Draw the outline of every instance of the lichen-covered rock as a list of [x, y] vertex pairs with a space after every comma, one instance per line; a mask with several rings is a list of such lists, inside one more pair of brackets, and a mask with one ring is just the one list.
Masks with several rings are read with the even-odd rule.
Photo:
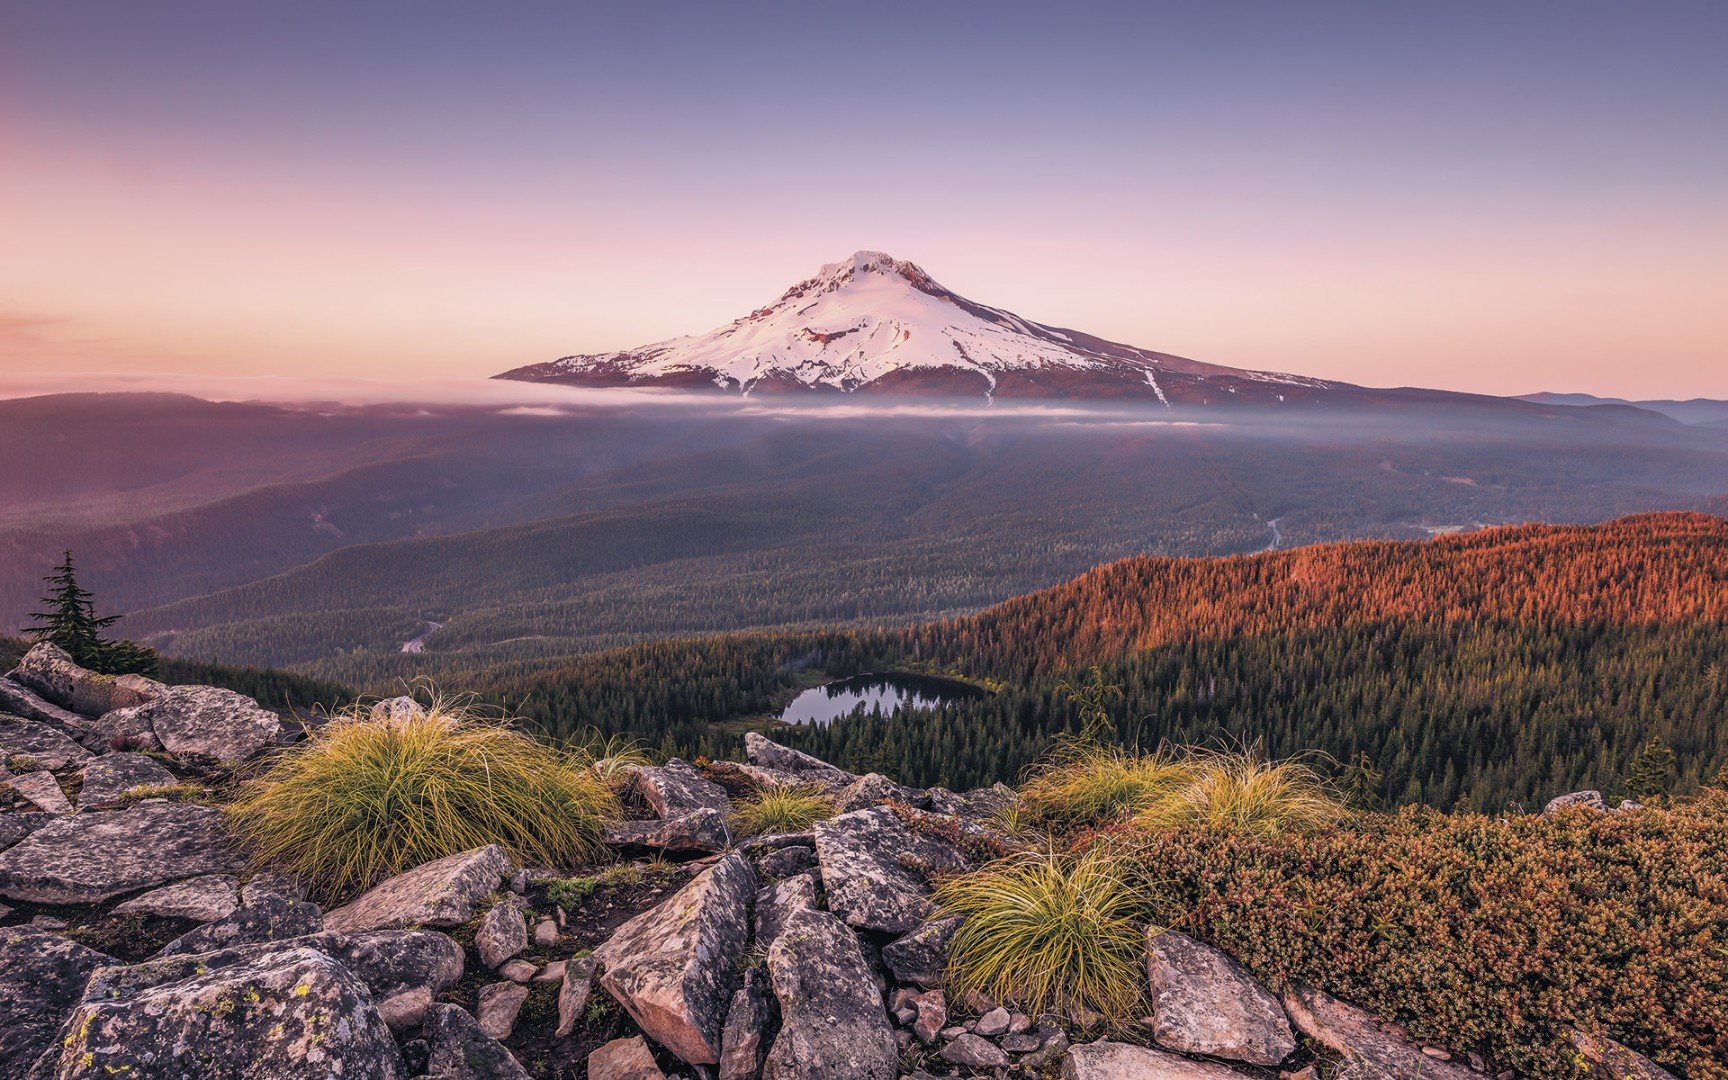
[[1600, 791], [1594, 790], [1582, 790], [1559, 796], [1549, 801], [1541, 812], [1546, 816], [1568, 808], [1577, 807], [1604, 812], [1610, 810]]
[[56, 770], [85, 761], [92, 755], [72, 739], [55, 728], [41, 722], [0, 716], [0, 765], [8, 758], [26, 758], [34, 761], [37, 768]]
[[613, 1040], [597, 1048], [589, 1054], [586, 1065], [588, 1080], [666, 1080], [641, 1035]]
[[370, 718], [373, 722], [394, 725], [424, 718], [428, 715], [427, 710], [413, 698], [405, 695], [379, 700], [370, 708]]
[[1476, 1074], [1463, 1065], [1432, 1059], [1401, 1033], [1380, 1022], [1370, 1013], [1313, 987], [1298, 986], [1285, 991], [1281, 1001], [1292, 1023], [1298, 1031], [1342, 1056], [1348, 1061], [1364, 1065], [1390, 1080], [1471, 1080]]
[[240, 905], [238, 879], [232, 875], [219, 874], [201, 876], [158, 888], [122, 903], [113, 909], [116, 914], [138, 913], [163, 917], [195, 920], [202, 923], [214, 922], [233, 914]]
[[757, 881], [744, 856], [734, 852], [701, 874], [660, 905], [628, 921], [593, 953], [603, 968], [600, 985], [624, 1006], [645, 1033], [685, 1061], [694, 1064], [713, 1064], [719, 1061], [722, 1030], [732, 994], [738, 985], [737, 960], [749, 941], [748, 911]]
[[0, 852], [14, 845], [38, 829], [57, 819], [58, 816], [39, 812], [26, 812], [0, 815]]
[[973, 1033], [964, 1033], [957, 1036], [942, 1048], [939, 1056], [950, 1063], [978, 1069], [996, 1069], [1005, 1068], [1011, 1063], [1007, 1054], [987, 1039]]
[[529, 987], [508, 981], [485, 985], [477, 993], [477, 1020], [483, 1032], [501, 1042], [511, 1037], [519, 1012], [529, 993]]
[[1295, 1050], [1295, 1040], [1282, 1006], [1240, 963], [1219, 950], [1174, 931], [1160, 932], [1149, 927], [1146, 934], [1149, 988], [1153, 1009], [1152, 1036], [1160, 1045], [1184, 1053], [1275, 1066]]
[[771, 879], [787, 878], [819, 866], [813, 846], [799, 845], [789, 845], [784, 847], [770, 849], [754, 856], [752, 861], [760, 876]]
[[529, 1075], [507, 1048], [484, 1032], [473, 1016], [459, 1006], [447, 1004], [434, 1004], [428, 1010], [422, 1034], [429, 1046], [427, 1073], [444, 1075], [456, 1080], [529, 1080]]
[[112, 676], [94, 672], [80, 666], [63, 650], [49, 643], [38, 643], [26, 654], [7, 678], [33, 691], [53, 704], [87, 717], [95, 717], [112, 710], [142, 704], [166, 689], [161, 684], [137, 675]]
[[636, 772], [635, 789], [661, 819], [675, 818], [699, 809], [713, 810], [723, 816], [731, 812], [731, 803], [725, 789], [703, 777], [692, 765], [678, 758], [670, 758], [664, 766], [639, 768]]
[[763, 1080], [894, 1080], [899, 1074], [899, 1049], [871, 971], [851, 930], [831, 913], [803, 909], [793, 914], [782, 934], [768, 950], [767, 964], [782, 1018], [781, 1029], [770, 1050], [763, 1069]]
[[922, 808], [928, 805], [929, 797], [925, 791], [901, 785], [877, 773], [869, 773], [838, 792], [833, 799], [838, 810], [845, 812], [877, 806], [892, 802]]
[[946, 963], [949, 946], [962, 921], [960, 917], [950, 916], [928, 921], [883, 948], [882, 957], [884, 964], [899, 982], [931, 987], [939, 985]]
[[138, 709], [136, 716], [146, 721], [165, 750], [177, 754], [204, 754], [229, 764], [243, 761], [278, 739], [281, 731], [280, 719], [250, 698], [230, 690], [206, 686], [174, 686]]
[[211, 1080], [291, 1080], [346, 1077], [387, 1080], [405, 1077], [405, 1068], [393, 1037], [373, 1006], [365, 985], [333, 958], [307, 947], [210, 970], [120, 996], [88, 996], [67, 1018], [57, 1080], [108, 1080], [115, 1075], [145, 1077], [192, 1073]]
[[558, 1038], [568, 1037], [574, 1030], [576, 1025], [581, 1019], [591, 992], [596, 963], [592, 956], [569, 959], [564, 967], [558, 1000], [558, 1024], [554, 1034]]
[[908, 1003], [916, 1015], [911, 1025], [915, 1035], [925, 1044], [933, 1044], [948, 1022], [945, 992], [940, 989], [933, 989], [909, 998]]
[[127, 893], [198, 875], [237, 872], [242, 862], [222, 834], [219, 812], [213, 808], [183, 803], [143, 804], [124, 811], [67, 815], [47, 824], [0, 853], [0, 896], [39, 903], [93, 904]]
[[1192, 1060], [1156, 1049], [1102, 1040], [1073, 1046], [1067, 1052], [1062, 1069], [1063, 1080], [1240, 1080], [1242, 1075], [1220, 1064]]
[[515, 903], [505, 900], [494, 904], [483, 918], [475, 934], [475, 946], [482, 963], [487, 967], [495, 970], [507, 960], [526, 949], [529, 940], [524, 913]]
[[153, 958], [204, 953], [242, 945], [284, 940], [316, 933], [324, 929], [321, 910], [315, 905], [278, 896], [268, 895], [238, 907], [228, 915], [192, 930], [163, 946]]
[[691, 852], [714, 853], [726, 850], [731, 844], [732, 839], [725, 815], [711, 808], [701, 808], [679, 816], [660, 820], [619, 822], [603, 827], [603, 841], [609, 845], [623, 849], [639, 849], [669, 852]]
[[886, 933], [906, 933], [934, 913], [923, 871], [928, 869], [959, 870], [968, 863], [957, 847], [935, 836], [916, 834], [905, 826], [890, 808], [880, 807], [847, 813], [814, 826], [815, 842], [829, 909], [857, 929]]
[[757, 896], [754, 915], [754, 938], [757, 948], [766, 948], [781, 934], [787, 921], [795, 911], [819, 907], [820, 889], [816, 874], [807, 872], [781, 881], [761, 890]]
[[250, 903], [263, 895], [277, 895], [293, 900], [303, 900], [307, 898], [306, 885], [298, 876], [289, 871], [265, 869], [255, 874], [241, 886], [241, 903]]
[[1564, 1032], [1568, 1041], [1590, 1067], [1589, 1076], [1599, 1072], [1609, 1080], [1678, 1080], [1674, 1075], [1646, 1057], [1605, 1036], [1593, 1035], [1575, 1027], [1567, 1027]]
[[143, 712], [143, 705], [111, 710], [90, 722], [89, 728], [78, 738], [86, 747], [98, 753], [124, 747], [129, 750], [158, 752], [163, 750], [162, 744], [153, 731], [148, 714]]
[[98, 809], [117, 804], [126, 792], [139, 787], [157, 787], [176, 784], [177, 778], [157, 761], [138, 753], [114, 752], [89, 760], [80, 772], [81, 782], [78, 798], [79, 809]]
[[382, 882], [348, 905], [325, 913], [325, 927], [330, 930], [352, 933], [369, 930], [415, 926], [444, 927], [458, 926], [470, 919], [478, 903], [496, 889], [510, 871], [509, 859], [498, 845], [489, 845], [427, 863]]
[[24, 799], [38, 810], [51, 815], [68, 814], [72, 812], [72, 806], [53, 774], [45, 770], [38, 770], [13, 777], [8, 781], [14, 793]]
[[86, 729], [89, 721], [85, 718], [51, 703], [27, 687], [6, 677], [0, 677], [0, 712], [35, 721], [39, 721], [75, 731]]
[[978, 789], [962, 793], [956, 793], [946, 788], [936, 787], [928, 790], [929, 808], [934, 813], [980, 821], [993, 820], [1005, 809], [1019, 800], [1018, 794], [1005, 784], [999, 782], [990, 788]]
[[754, 1080], [759, 1076], [769, 1033], [777, 1025], [777, 1007], [766, 968], [759, 965], [746, 970], [742, 985], [733, 995], [723, 1030], [721, 1059], [719, 1063], [719, 1080]]
[[32, 1063], [53, 1045], [65, 1015], [79, 1002], [90, 974], [99, 966], [113, 962], [111, 958], [54, 933], [29, 927], [0, 927], [0, 1080], [16, 1080], [25, 1076]]
[[837, 791], [854, 783], [860, 778], [812, 756], [774, 742], [756, 732], [747, 732], [744, 737], [747, 763], [745, 771], [751, 775], [756, 775], [749, 767], [760, 770], [769, 783], [791, 783], [813, 784], [830, 791]]

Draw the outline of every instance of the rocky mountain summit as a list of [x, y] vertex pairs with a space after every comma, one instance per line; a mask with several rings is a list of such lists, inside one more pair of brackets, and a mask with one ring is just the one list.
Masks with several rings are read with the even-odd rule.
[[[1316, 1062], [1343, 1060], [1364, 1076], [1464, 1080], [1483, 1074], [1484, 1061], [1412, 1040], [1402, 1029], [1313, 987], [1265, 988], [1233, 956], [1173, 930], [1146, 932], [1144, 965], [1150, 1016], [1036, 1016], [946, 985], [945, 952], [960, 923], [932, 902], [930, 880], [1014, 851], [1018, 843], [998, 827], [1013, 790], [909, 789], [875, 773], [859, 777], [752, 732], [743, 763], [620, 765], [635, 819], [613, 826], [606, 841], [624, 860], [601, 867], [521, 867], [494, 844], [424, 863], [326, 911], [292, 875], [247, 864], [215, 803], [255, 753], [292, 742], [298, 729], [236, 693], [88, 673], [51, 646], [38, 646], [0, 684], [0, 742], [7, 790], [0, 802], [0, 1078], [192, 1077], [500, 1078], [586, 1076], [596, 1080], [888, 1080], [908, 1076], [1062, 1076], [1080, 1080], [1223, 1080], [1240, 1075], [1315, 1078]], [[738, 839], [727, 824], [736, 792], [763, 783], [823, 790], [839, 813], [806, 829]], [[1571, 1045], [1604, 1076], [1656, 1078], [1669, 1075], [1621, 1045], [1578, 1031]], [[390, 724], [419, 707], [403, 698], [377, 705], [372, 723]]]

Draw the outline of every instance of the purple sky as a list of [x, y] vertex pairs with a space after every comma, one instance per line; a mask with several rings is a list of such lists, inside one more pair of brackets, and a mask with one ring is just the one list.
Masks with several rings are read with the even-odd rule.
[[620, 348], [713, 327], [766, 302], [822, 264], [867, 247], [917, 261], [948, 287], [1031, 318], [1217, 363], [1346, 379], [1510, 393], [1552, 388], [1631, 396], [1728, 396], [1728, 3], [1694, 3], [783, 4], [127, 3], [12, 0], [0, 20], [0, 372], [99, 371], [480, 376], [567, 353]]

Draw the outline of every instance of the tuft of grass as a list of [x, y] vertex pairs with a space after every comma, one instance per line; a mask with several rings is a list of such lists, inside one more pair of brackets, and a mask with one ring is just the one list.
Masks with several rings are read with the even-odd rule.
[[203, 786], [188, 782], [158, 785], [138, 785], [127, 789], [119, 794], [118, 801], [123, 805], [129, 807], [147, 799], [160, 798], [175, 802], [208, 803], [212, 801], [212, 793]]
[[730, 820], [732, 831], [740, 837], [802, 831], [818, 821], [835, 816], [835, 806], [817, 787], [800, 786], [768, 786], [736, 806]]
[[1117, 1019], [1141, 1015], [1144, 975], [1143, 900], [1137, 895], [1129, 861], [1098, 847], [1078, 853], [1030, 852], [1009, 857], [969, 873], [940, 880], [934, 895], [944, 914], [964, 917], [950, 947], [947, 978], [951, 998], [975, 990], [997, 1002], [1012, 1002], [1030, 1014], [1060, 1014], [1084, 1023], [1094, 1014]]
[[339, 715], [302, 743], [274, 754], [262, 776], [245, 784], [227, 812], [233, 833], [248, 847], [256, 864], [288, 868], [307, 882], [315, 897], [338, 899], [425, 862], [490, 843], [500, 844], [518, 863], [543, 866], [576, 865], [602, 857], [601, 827], [617, 815], [617, 799], [597, 776], [587, 755], [538, 741], [498, 719], [481, 717], [470, 709], [439, 702], [423, 716], [376, 723], [358, 708]]
[[1059, 829], [1091, 828], [1122, 822], [1150, 808], [1191, 778], [1188, 762], [1163, 749], [1152, 754], [1134, 755], [1114, 747], [1091, 744], [1064, 747], [1059, 754], [1032, 768], [1019, 790], [1027, 823], [1042, 822]]
[[1134, 824], [1147, 828], [1218, 827], [1265, 835], [1287, 830], [1313, 829], [1336, 822], [1345, 811], [1323, 776], [1295, 759], [1272, 763], [1247, 752], [1193, 753], [1185, 763], [1189, 778], [1135, 815]]

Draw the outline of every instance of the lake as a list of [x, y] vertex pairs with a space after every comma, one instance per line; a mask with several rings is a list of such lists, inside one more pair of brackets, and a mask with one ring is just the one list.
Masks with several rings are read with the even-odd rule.
[[902, 709], [932, 708], [953, 701], [982, 695], [982, 690], [960, 681], [899, 673], [869, 673], [817, 686], [800, 693], [779, 716], [785, 723], [826, 725], [862, 706], [868, 711], [886, 715]]

